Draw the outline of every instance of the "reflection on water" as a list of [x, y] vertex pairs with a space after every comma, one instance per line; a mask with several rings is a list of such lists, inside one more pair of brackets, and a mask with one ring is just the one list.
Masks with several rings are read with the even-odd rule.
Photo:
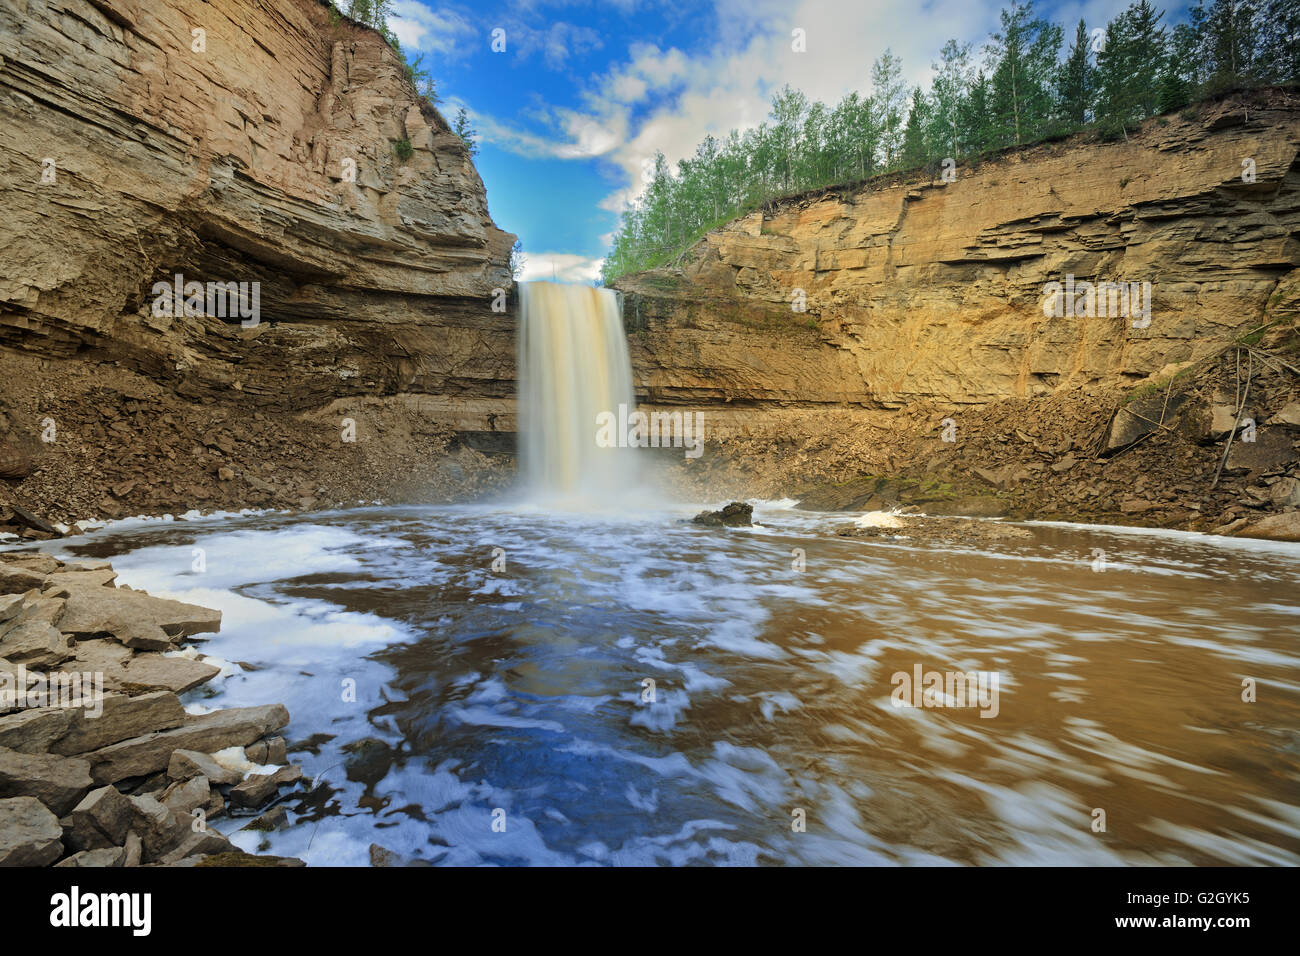
[[[845, 520], [772, 507], [758, 510], [763, 529], [708, 531], [663, 514], [613, 520], [505, 509], [376, 509], [289, 518], [260, 516], [109, 531], [60, 549], [114, 558], [121, 582], [224, 609], [225, 625], [203, 650], [240, 666], [190, 698], [212, 707], [283, 701], [292, 714], [289, 738], [313, 743], [294, 757], [324, 782], [311, 798], [289, 800], [294, 827], [269, 837], [273, 850], [319, 863], [365, 864], [371, 841], [409, 857], [444, 863], [805, 863], [1294, 864], [1300, 861], [1299, 546], [1034, 525], [1034, 539], [982, 552], [828, 536], [823, 530]], [[923, 670], [997, 673], [1001, 700], [991, 720], [974, 708], [893, 706], [891, 675]], [[204, 549], [207, 572], [191, 572], [194, 547]], [[505, 570], [492, 571], [493, 548], [504, 549]], [[1243, 680], [1254, 680], [1256, 701], [1243, 701]], [[245, 832], [237, 840], [251, 850], [263, 836]], [[363, 761], [343, 749], [362, 740]]]

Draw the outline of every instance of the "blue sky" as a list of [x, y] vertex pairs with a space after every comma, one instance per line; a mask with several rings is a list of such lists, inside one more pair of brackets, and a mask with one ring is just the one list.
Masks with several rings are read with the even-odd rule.
[[[889, 46], [900, 57], [909, 83], [929, 85], [932, 63], [947, 38], [973, 42], [979, 51], [996, 23], [1001, 3], [990, 0], [646, 0], [501, 0], [471, 4], [450, 0], [395, 0], [390, 24], [408, 55], [420, 51], [437, 84], [442, 110], [450, 119], [463, 104], [480, 134], [477, 164], [487, 188], [490, 210], [498, 225], [521, 236], [528, 261], [524, 279], [595, 280], [624, 204], [639, 194], [647, 161], [661, 149], [672, 163], [691, 152], [703, 136], [756, 125], [765, 117], [771, 93], [787, 82], [816, 99], [835, 101], [851, 89], [869, 91], [870, 64]], [[1036, 3], [1037, 14], [1067, 27], [1067, 44], [1081, 15], [1092, 26], [1103, 26], [1129, 0], [1062, 0]], [[1154, 2], [1170, 23], [1185, 19], [1184, 4]], [[807, 52], [791, 51], [791, 30], [805, 30]]]

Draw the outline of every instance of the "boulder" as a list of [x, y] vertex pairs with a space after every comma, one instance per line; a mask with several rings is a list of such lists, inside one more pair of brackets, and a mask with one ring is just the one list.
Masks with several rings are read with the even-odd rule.
[[3, 748], [0, 752], [0, 797], [30, 796], [38, 799], [57, 815], [62, 815], [74, 808], [95, 782], [90, 778], [90, 763], [83, 759], [46, 754], [28, 754]]
[[196, 776], [184, 781], [178, 781], [169, 786], [161, 798], [161, 802], [178, 815], [189, 816], [195, 809], [207, 807], [210, 801], [210, 787], [208, 779], [203, 776]]
[[179, 727], [189, 719], [178, 697], [170, 691], [155, 691], [132, 697], [120, 694], [107, 694], [100, 700], [101, 712], [97, 717], [83, 708], [70, 711], [72, 717], [68, 731], [49, 748], [51, 752], [64, 755], [76, 755], [99, 749], [118, 742], [149, 733]]
[[61, 820], [66, 845], [75, 850], [84, 850], [123, 845], [133, 820], [133, 807], [129, 799], [109, 784], [92, 791], [83, 798], [70, 813]]
[[753, 507], [747, 503], [739, 502], [732, 502], [720, 510], [711, 512], [701, 512], [692, 519], [693, 523], [711, 527], [732, 526], [742, 526], [747, 527], [752, 525]]
[[1159, 428], [1163, 418], [1163, 424], [1169, 426], [1177, 412], [1187, 399], [1185, 395], [1170, 394], [1166, 405], [1166, 395], [1162, 392], [1137, 397], [1117, 409], [1109, 422], [1101, 456], [1108, 457], [1117, 453]]
[[0, 866], [18, 867], [44, 866], [54, 862], [63, 854], [62, 829], [56, 816], [34, 797], [22, 796], [9, 799], [0, 799]]
[[1233, 443], [1223, 470], [1229, 474], [1262, 473], [1279, 471], [1299, 457], [1287, 432], [1283, 429], [1273, 427], [1257, 428], [1254, 442], [1244, 441], [1240, 435]]
[[206, 754], [232, 746], [244, 746], [287, 725], [290, 716], [282, 704], [230, 709], [190, 718], [183, 726], [122, 741], [88, 754], [96, 782], [108, 783], [135, 776], [143, 776], [166, 769], [176, 749], [195, 750]]
[[113, 632], [113, 627], [127, 621], [142, 625], [153, 624], [175, 638], [220, 630], [221, 611], [152, 596], [140, 591], [80, 584], [76, 583], [78, 575], [68, 575], [62, 585], [70, 590], [66, 613], [59, 626], [66, 632], [82, 637]]
[[136, 795], [128, 798], [132, 806], [132, 817], [131, 830], [139, 835], [142, 845], [142, 861], [146, 863], [155, 861], [182, 843], [193, 830], [189, 816], [182, 817], [153, 797]]
[[1269, 516], [1237, 528], [1231, 532], [1234, 536], [1281, 541], [1296, 542], [1300, 541], [1300, 511], [1294, 511]]
[[225, 836], [214, 830], [208, 829], [197, 831], [192, 830], [183, 837], [176, 847], [160, 857], [158, 862], [167, 865], [173, 865], [192, 857], [205, 857], [218, 854], [239, 852], [237, 848]]

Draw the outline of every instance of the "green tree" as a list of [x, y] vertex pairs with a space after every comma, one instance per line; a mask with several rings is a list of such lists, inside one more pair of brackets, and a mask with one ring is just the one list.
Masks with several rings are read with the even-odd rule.
[[476, 140], [478, 133], [472, 126], [467, 109], [463, 106], [459, 108], [453, 128], [453, 132], [463, 141], [471, 156], [476, 155], [479, 150]]
[[1058, 73], [1057, 92], [1060, 114], [1069, 129], [1081, 128], [1091, 117], [1097, 80], [1091, 56], [1092, 40], [1084, 20], [1080, 19], [1077, 26], [1075, 39]]
[[1300, 83], [1300, 3], [1295, 0], [1270, 0], [1262, 20], [1259, 55], [1261, 73], [1269, 83]]
[[902, 114], [907, 102], [907, 87], [903, 80], [901, 60], [893, 55], [891, 49], [887, 49], [873, 64], [871, 78], [873, 93], [872, 99], [877, 115], [877, 122], [881, 129], [881, 148], [886, 168], [894, 167], [900, 154], [902, 141]]
[[969, 53], [971, 46], [949, 39], [941, 50], [939, 62], [932, 65], [935, 73], [929, 98], [930, 108], [930, 123], [929, 138], [932, 148], [955, 160], [965, 152], [962, 134], [962, 113], [970, 83]]
[[902, 149], [902, 163], [905, 168], [923, 167], [931, 157], [925, 133], [929, 125], [929, 116], [930, 108], [922, 91], [918, 88], [914, 88], [906, 125], [904, 130]]
[[993, 35], [986, 49], [992, 71], [991, 76], [990, 104], [996, 145], [1019, 145], [1038, 138], [1047, 130], [1052, 113], [1052, 95], [1051, 80], [1057, 69], [1057, 59], [1062, 39], [1061, 29], [1033, 16], [1032, 2], [1020, 3], [1013, 0], [1011, 6], [1000, 11], [1000, 30]]
[[1255, 5], [1247, 0], [1216, 0], [1204, 13], [1200, 31], [1202, 41], [1201, 52], [1208, 70], [1207, 92], [1215, 92], [1247, 86], [1255, 81], [1259, 40], [1259, 18]]

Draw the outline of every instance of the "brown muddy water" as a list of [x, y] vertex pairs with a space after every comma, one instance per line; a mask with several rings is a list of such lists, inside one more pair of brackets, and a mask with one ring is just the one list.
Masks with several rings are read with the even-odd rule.
[[[1170, 533], [1032, 525], [1033, 538], [966, 550], [916, 541], [834, 538], [848, 519], [759, 504], [754, 530], [707, 530], [682, 521], [698, 508], [603, 517], [507, 507], [368, 509], [299, 516], [251, 515], [176, 522], [127, 522], [46, 548], [57, 553], [112, 557], [122, 583], [224, 610], [224, 626], [201, 650], [229, 663], [214, 684], [185, 698], [195, 709], [283, 701], [293, 717], [287, 734], [316, 789], [286, 800], [293, 826], [279, 834], [235, 833], [240, 846], [303, 857], [313, 864], [367, 864], [372, 842], [412, 860], [443, 864], [1296, 864], [1300, 859], [1300, 546]], [[971, 674], [985, 695], [911, 694], [901, 675]]]

